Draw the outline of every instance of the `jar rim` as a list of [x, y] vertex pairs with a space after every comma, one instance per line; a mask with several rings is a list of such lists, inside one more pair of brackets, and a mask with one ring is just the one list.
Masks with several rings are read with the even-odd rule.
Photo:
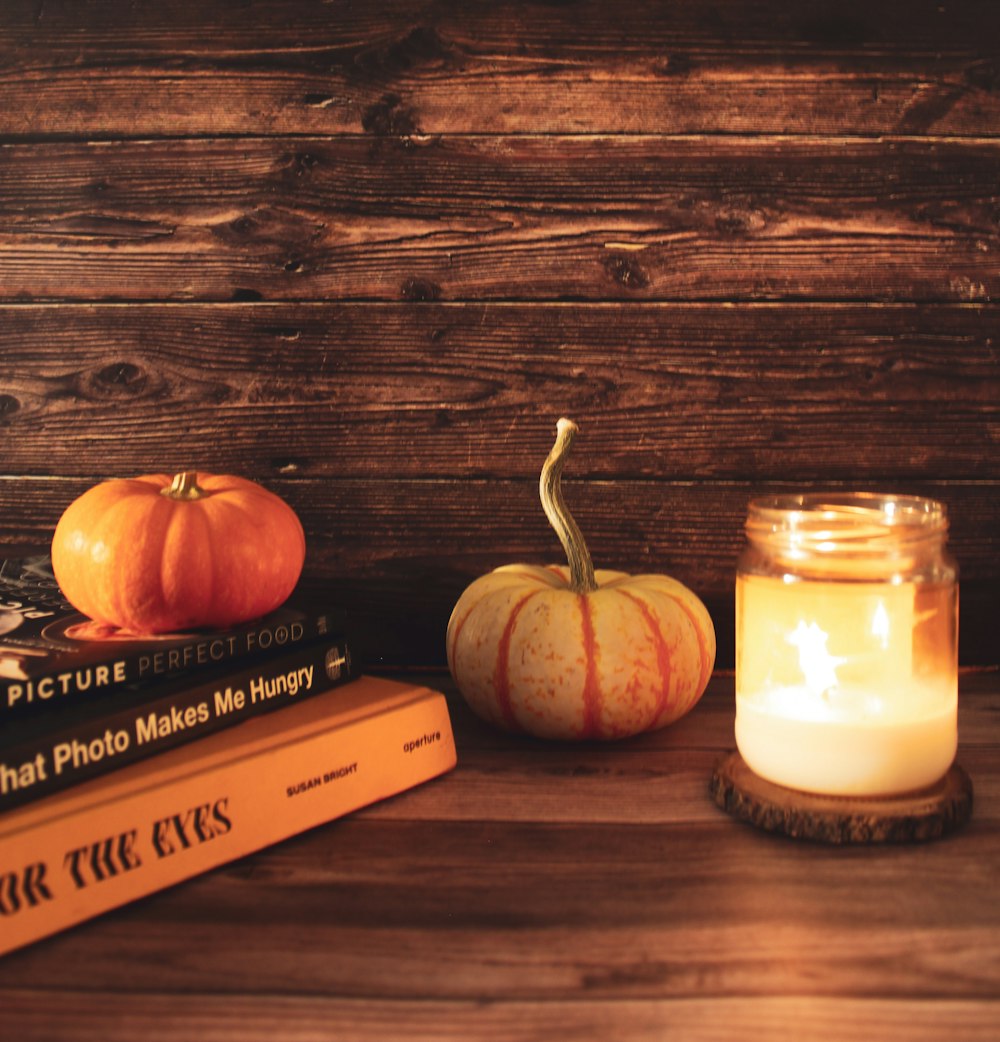
[[749, 503], [746, 526], [749, 539], [787, 539], [821, 552], [868, 549], [876, 550], [890, 541], [897, 545], [915, 540], [943, 537], [949, 527], [946, 505], [937, 500], [919, 496], [866, 492], [833, 492], [783, 493], [753, 498]]

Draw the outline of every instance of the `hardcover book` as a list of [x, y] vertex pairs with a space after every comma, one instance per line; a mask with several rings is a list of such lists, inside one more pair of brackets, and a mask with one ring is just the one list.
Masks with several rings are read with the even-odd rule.
[[456, 766], [456, 753], [445, 696], [428, 688], [363, 675], [345, 686], [147, 760], [0, 816], [0, 955], [434, 778]]
[[61, 595], [47, 553], [0, 561], [0, 728], [8, 721], [82, 701], [131, 685], [147, 685], [220, 664], [267, 657], [332, 632], [337, 627], [329, 613], [292, 599], [285, 605], [260, 619], [224, 630], [140, 637], [96, 623], [77, 612]]
[[231, 668], [184, 676], [147, 687], [140, 685], [120, 690], [43, 715], [35, 715], [7, 723], [0, 733], [0, 812], [64, 789], [80, 782], [242, 722], [255, 715], [274, 712], [351, 680], [354, 670], [350, 648], [344, 637], [331, 636], [296, 645], [282, 654]]

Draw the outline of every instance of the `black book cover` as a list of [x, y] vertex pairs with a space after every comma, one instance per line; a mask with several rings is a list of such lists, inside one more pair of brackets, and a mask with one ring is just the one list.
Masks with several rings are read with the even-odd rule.
[[271, 712], [346, 683], [358, 674], [348, 641], [340, 635], [330, 635], [301, 642], [280, 654], [237, 664], [231, 663], [156, 684], [120, 688], [51, 713], [35, 714], [7, 724], [0, 732], [0, 812], [236, 724], [260, 713]]
[[33, 556], [0, 560], [0, 732], [15, 720], [89, 701], [119, 689], [152, 684], [228, 664], [233, 669], [243, 662], [269, 657], [333, 632], [340, 626], [329, 612], [295, 593], [284, 606], [256, 620], [224, 630], [204, 630], [157, 636], [135, 636], [96, 623], [77, 612], [63, 597], [54, 577], [48, 553]]

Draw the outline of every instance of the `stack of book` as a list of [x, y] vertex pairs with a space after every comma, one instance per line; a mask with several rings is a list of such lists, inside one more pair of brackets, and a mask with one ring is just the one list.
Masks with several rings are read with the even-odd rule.
[[224, 631], [124, 640], [78, 615], [61, 597], [45, 555], [0, 563], [0, 955], [84, 920], [436, 777], [456, 765], [455, 747], [445, 697], [432, 689], [359, 674], [347, 638], [335, 629], [330, 615], [294, 601], [254, 623]]

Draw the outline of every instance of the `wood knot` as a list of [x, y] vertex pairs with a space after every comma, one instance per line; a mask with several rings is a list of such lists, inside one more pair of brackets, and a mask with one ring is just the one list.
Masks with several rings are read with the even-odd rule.
[[293, 154], [290, 165], [290, 170], [295, 176], [300, 177], [310, 172], [320, 164], [320, 159], [316, 156], [307, 152]]
[[275, 457], [270, 460], [272, 469], [281, 475], [290, 476], [300, 474], [308, 465], [308, 461], [303, 458], [293, 457]]
[[7, 394], [0, 394], [0, 420], [3, 420], [20, 410], [21, 404], [17, 398]]
[[658, 75], [670, 77], [687, 75], [691, 73], [694, 67], [694, 63], [689, 55], [681, 53], [676, 53], [665, 56], [654, 65], [654, 70]]
[[405, 137], [421, 134], [414, 109], [404, 105], [401, 97], [394, 93], [387, 93], [377, 102], [366, 109], [362, 117], [362, 125], [365, 131], [378, 137]]
[[650, 279], [636, 258], [623, 254], [613, 254], [605, 261], [605, 267], [613, 281], [625, 288], [631, 290], [648, 288]]
[[766, 219], [761, 211], [751, 208], [734, 207], [721, 210], [716, 217], [715, 222], [716, 230], [725, 236], [740, 237], [749, 236], [759, 232], [766, 226]]
[[262, 332], [272, 336], [280, 340], [290, 342], [298, 341], [302, 335], [301, 330], [293, 327], [270, 326], [262, 327]]
[[149, 378], [147, 372], [139, 366], [127, 361], [118, 361], [105, 366], [89, 375], [85, 375], [80, 390], [84, 395], [91, 398], [120, 400], [137, 398], [146, 391]]
[[303, 98], [303, 103], [309, 107], [326, 108], [335, 103], [336, 99], [334, 96], [322, 93], [306, 93]]
[[418, 278], [409, 278], [403, 284], [401, 288], [402, 299], [408, 302], [426, 302], [439, 300], [441, 296], [441, 287], [432, 281]]
[[110, 390], [123, 390], [133, 393], [141, 391], [146, 384], [146, 373], [140, 367], [125, 361], [113, 363], [103, 368], [96, 373], [94, 378], [96, 383]]
[[257, 227], [257, 222], [249, 215], [243, 215], [228, 223], [226, 228], [237, 236], [244, 237], [252, 235], [255, 231]]

